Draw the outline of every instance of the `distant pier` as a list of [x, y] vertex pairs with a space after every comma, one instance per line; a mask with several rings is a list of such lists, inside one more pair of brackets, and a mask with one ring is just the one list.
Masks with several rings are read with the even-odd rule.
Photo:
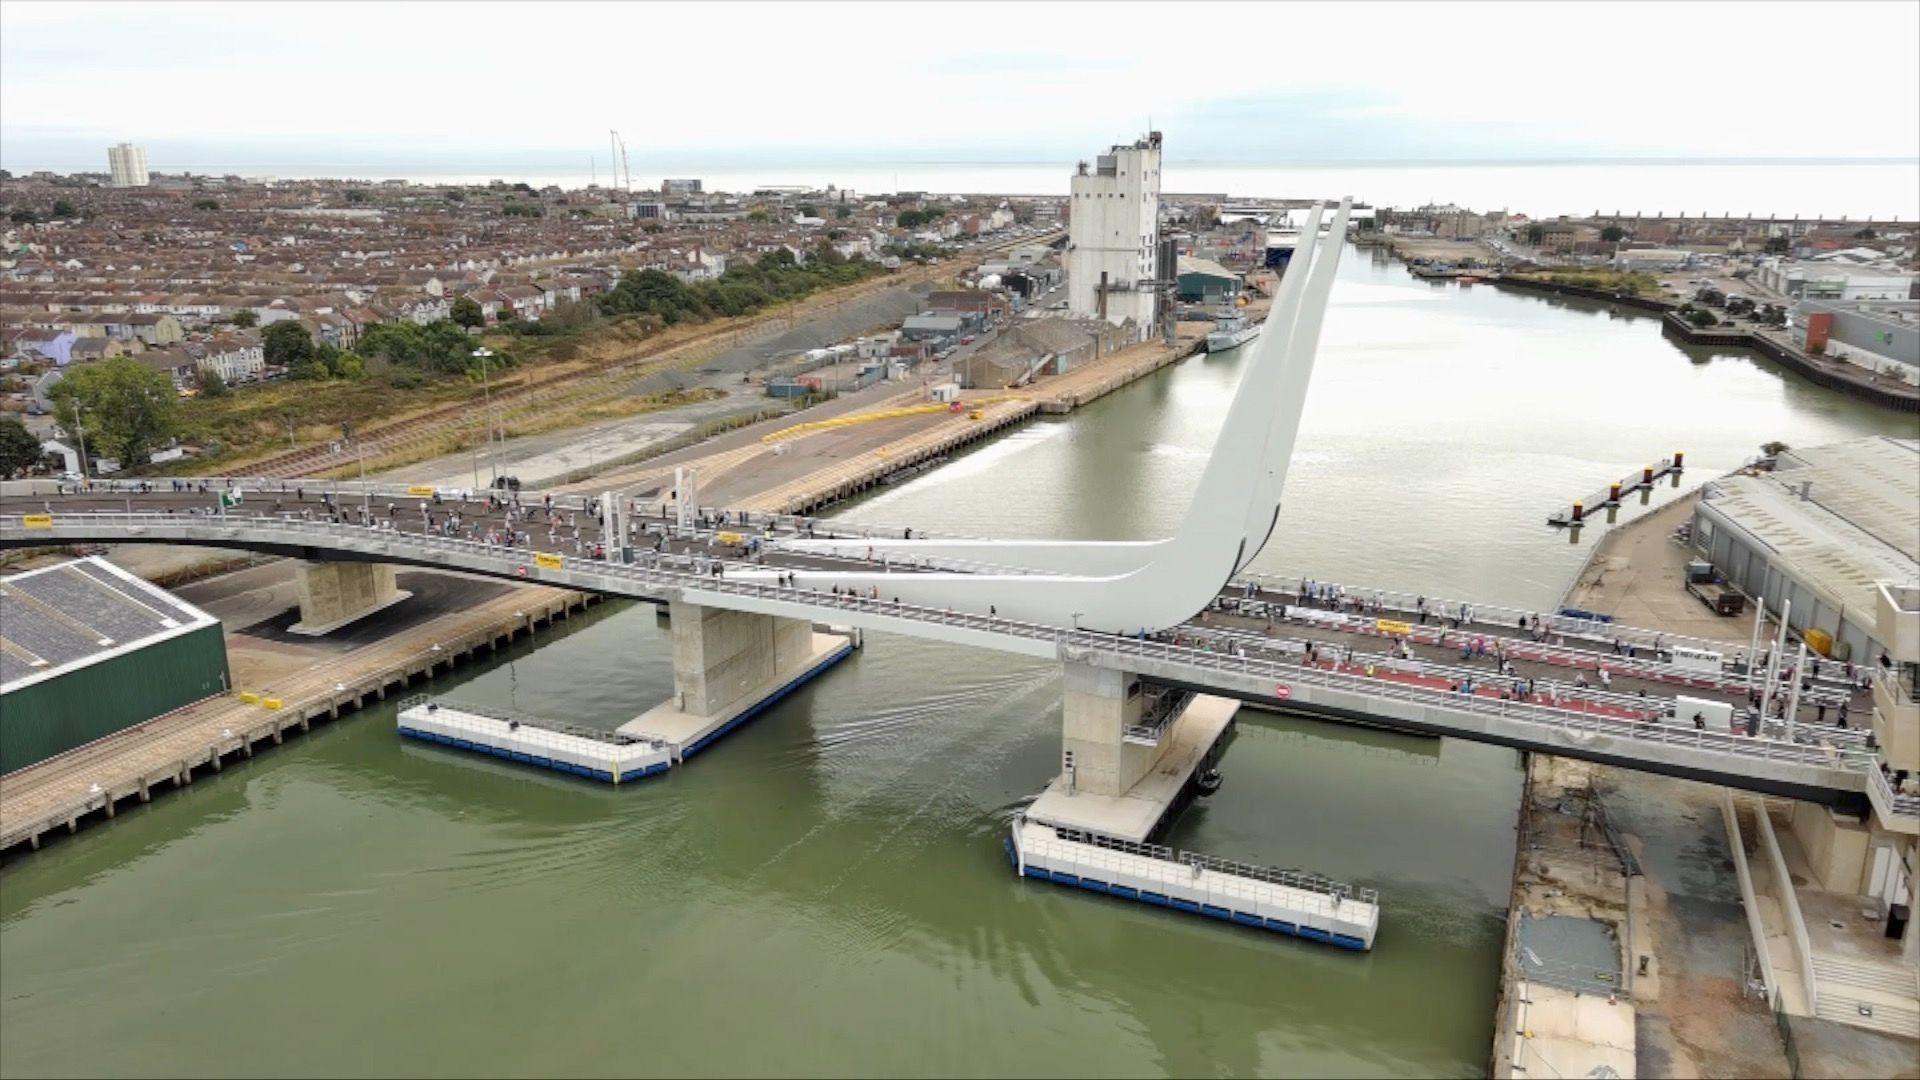
[[1678, 478], [1684, 471], [1684, 455], [1677, 450], [1673, 455], [1610, 484], [1596, 493], [1575, 501], [1568, 507], [1549, 515], [1546, 523], [1555, 527], [1578, 527], [1588, 522], [1595, 511], [1604, 509], [1611, 512], [1618, 509], [1624, 497], [1637, 493], [1649, 494], [1657, 483], [1669, 477]]

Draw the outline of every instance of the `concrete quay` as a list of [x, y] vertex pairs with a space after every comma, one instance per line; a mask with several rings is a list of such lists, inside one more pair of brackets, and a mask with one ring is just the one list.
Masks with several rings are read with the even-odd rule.
[[[1867, 846], [1862, 822], [1826, 807], [1746, 795], [1721, 787], [1534, 753], [1530, 756], [1490, 1072], [1495, 1076], [1586, 1075], [1602, 1066], [1618, 1075], [1815, 1076], [1920, 1076], [1913, 1032], [1920, 1029], [1920, 986], [1859, 896], [1826, 891], [1827, 878], [1860, 879], [1841, 864]], [[1564, 604], [1684, 637], [1735, 637], [1751, 620], [1721, 618], [1684, 591], [1685, 563], [1697, 553], [1668, 539], [1674, 527], [1692, 517], [1696, 494], [1604, 535], [1566, 593]], [[1529, 959], [1521, 929], [1545, 918], [1611, 943], [1620, 982], [1617, 992], [1547, 977]]]
[[281, 744], [286, 737], [385, 699], [388, 694], [453, 670], [459, 665], [566, 620], [600, 599], [593, 595], [537, 585], [515, 590], [461, 612], [435, 618], [388, 639], [307, 671], [263, 682], [265, 693], [250, 690], [216, 696], [8, 775], [0, 786], [0, 854], [39, 847], [49, 832], [76, 833], [84, 825], [114, 817], [123, 802], [150, 802], [155, 792], [190, 786], [197, 774], [222, 771], [228, 762], [251, 758], [257, 749]]

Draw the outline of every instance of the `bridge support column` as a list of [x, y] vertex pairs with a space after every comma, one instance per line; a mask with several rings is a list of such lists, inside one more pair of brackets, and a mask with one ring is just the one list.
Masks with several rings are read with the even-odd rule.
[[1158, 831], [1208, 759], [1238, 710], [1237, 700], [1198, 694], [1183, 704], [1168, 703], [1181, 711], [1153, 730], [1140, 729], [1130, 738], [1128, 730], [1141, 727], [1147, 695], [1135, 673], [1070, 660], [1066, 665], [1062, 719], [1062, 770], [1027, 811], [1028, 819], [1052, 825], [1085, 830], [1136, 842], [1147, 841]]
[[412, 594], [397, 588], [393, 564], [369, 562], [303, 562], [296, 573], [301, 617], [288, 632], [309, 636], [322, 636], [408, 598]]
[[1150, 770], [1164, 748], [1165, 742], [1151, 746], [1129, 743], [1123, 738], [1126, 728], [1140, 723], [1143, 694], [1139, 679], [1131, 673], [1078, 662], [1066, 662], [1063, 708], [1063, 777], [1073, 792], [1116, 797], [1128, 791]]
[[810, 621], [717, 609], [676, 601], [669, 608], [675, 684], [674, 697], [618, 729], [622, 732], [662, 739], [672, 744], [677, 758], [687, 758], [850, 653], [855, 646], [851, 634], [841, 631], [819, 632]]

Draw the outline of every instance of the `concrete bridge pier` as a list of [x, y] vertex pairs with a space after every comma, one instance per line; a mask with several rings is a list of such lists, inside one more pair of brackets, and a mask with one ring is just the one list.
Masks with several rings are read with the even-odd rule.
[[675, 600], [668, 607], [674, 666], [675, 696], [619, 728], [622, 733], [648, 736], [669, 742], [677, 759], [685, 760], [851, 653], [856, 644], [851, 632], [818, 630], [810, 621], [707, 607]]
[[1142, 842], [1156, 832], [1196, 772], [1200, 770], [1237, 711], [1238, 701], [1196, 694], [1162, 725], [1143, 725], [1148, 690], [1136, 674], [1071, 659], [1064, 664], [1065, 684], [1062, 717], [1062, 770], [1027, 813], [1030, 819]]
[[397, 588], [393, 564], [372, 562], [302, 562], [296, 572], [301, 619], [289, 628], [289, 632], [309, 636], [321, 636], [409, 598], [411, 593]]

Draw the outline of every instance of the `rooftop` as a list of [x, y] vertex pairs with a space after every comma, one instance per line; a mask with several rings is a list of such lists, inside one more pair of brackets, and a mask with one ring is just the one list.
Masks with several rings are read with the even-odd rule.
[[89, 557], [0, 579], [0, 693], [10, 692], [154, 642], [217, 623], [215, 618], [97, 557]]
[[1770, 475], [1738, 475], [1714, 482], [1707, 505], [1775, 552], [1776, 563], [1837, 606], [1861, 613], [1873, 611], [1880, 582], [1920, 582], [1920, 441], [1875, 437], [1782, 453], [1776, 472]]

